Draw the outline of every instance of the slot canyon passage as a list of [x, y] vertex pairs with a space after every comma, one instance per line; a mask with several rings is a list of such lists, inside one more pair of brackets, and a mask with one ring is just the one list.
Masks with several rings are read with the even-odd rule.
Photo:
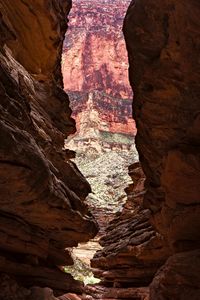
[[107, 225], [114, 217], [116, 213], [121, 211], [123, 205], [126, 201], [127, 196], [124, 190], [131, 184], [131, 179], [128, 175], [128, 166], [138, 161], [138, 155], [134, 145], [134, 137], [136, 132], [135, 123], [132, 116], [132, 93], [128, 77], [128, 58], [122, 31], [123, 19], [130, 1], [107, 1], [109, 2], [77, 0], [73, 2], [73, 6], [69, 16], [69, 27], [67, 31], [63, 47], [62, 68], [64, 88], [70, 99], [70, 105], [72, 109], [72, 116], [76, 121], [76, 133], [68, 137], [65, 143], [65, 148], [76, 152], [76, 158], [73, 160], [91, 185], [92, 192], [87, 197], [86, 202], [99, 225], [99, 234], [92, 240], [74, 249], [72, 254], [75, 265], [64, 269], [69, 272], [77, 279], [82, 280], [86, 283], [93, 283], [97, 282], [90, 269], [90, 260], [96, 251], [101, 248], [98, 242], [103, 235]]
[[[140, 162], [129, 165], [129, 174], [132, 182], [126, 189], [127, 198], [121, 210], [114, 215], [100, 238], [102, 249], [97, 252], [91, 262], [95, 277], [102, 279], [99, 284], [85, 286], [63, 270], [63, 266], [73, 265], [70, 248], [93, 239], [98, 233], [98, 215], [94, 217], [86, 199], [92, 188], [74, 162], [74, 151], [64, 148], [64, 141], [76, 131], [68, 96], [63, 89], [63, 80], [61, 70], [61, 57], [67, 25], [67, 16], [71, 7], [71, 0], [0, 0], [0, 100], [0, 226], [0, 300], [109, 299], [162, 300], [200, 300], [200, 116], [199, 83], [200, 79], [199, 64], [199, 25], [200, 4], [198, 0], [149, 0], [123, 1], [101, 0], [101, 6], [108, 14], [109, 19], [113, 17], [112, 11], [118, 10], [122, 18], [124, 6], [128, 7], [123, 28], [128, 53], [130, 83], [134, 91], [133, 112], [137, 127], [136, 144]], [[75, 83], [80, 81], [79, 75], [86, 82], [93, 84], [91, 79], [102, 74], [110, 75], [111, 62], [107, 62], [101, 70], [86, 80], [87, 68], [81, 76], [76, 73], [70, 97], [78, 101], [77, 115], [86, 108], [101, 112], [101, 105], [97, 110], [96, 103], [119, 99], [124, 106], [127, 90], [121, 90], [120, 78], [113, 77], [118, 87], [115, 95], [109, 88], [109, 75], [104, 96], [98, 87], [84, 86], [88, 93], [83, 98]], [[99, 42], [98, 54], [107, 50], [110, 40]], [[92, 42], [92, 36], [85, 40], [84, 52], [91, 57], [90, 49], [86, 43]], [[109, 134], [109, 141], [116, 137], [116, 132], [112, 126], [112, 139]], [[82, 9], [94, 1], [83, 1]], [[83, 148], [84, 144], [77, 139], [77, 147]], [[90, 21], [98, 25], [98, 20], [91, 17]], [[107, 123], [100, 131], [108, 131]], [[81, 132], [77, 121], [77, 134]], [[86, 61], [89, 70], [91, 61]]]

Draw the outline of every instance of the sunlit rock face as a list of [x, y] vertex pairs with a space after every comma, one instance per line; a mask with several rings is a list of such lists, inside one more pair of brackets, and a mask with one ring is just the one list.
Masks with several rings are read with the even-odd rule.
[[[181, 252], [171, 257], [157, 275], [151, 286], [151, 299], [196, 299], [200, 298], [199, 274], [197, 270], [199, 266], [200, 228], [200, 155], [200, 105], [199, 96], [200, 92], [199, 85], [200, 78], [199, 65], [199, 48], [200, 42], [199, 31], [200, 21], [199, 17], [200, 9], [200, 1], [165, 1], [152, 0], [150, 1], [141, 0], [132, 2], [127, 14], [124, 30], [129, 54], [131, 84], [135, 91], [134, 108], [134, 114], [138, 130], [136, 142], [143, 168], [147, 177], [146, 185], [147, 191], [143, 204], [152, 211], [152, 220], [158, 231], [164, 235], [174, 253]], [[193, 284], [191, 284], [191, 277], [188, 271], [191, 267], [193, 263]]]
[[108, 95], [103, 92], [96, 91], [92, 91], [88, 93], [83, 92], [81, 93], [70, 93], [71, 99], [71, 105], [73, 108], [73, 115], [76, 117], [77, 133], [66, 141], [66, 146], [73, 150], [85, 152], [91, 149], [97, 154], [101, 154], [105, 152], [114, 151], [127, 151], [134, 148], [134, 121], [131, 117], [131, 107], [129, 99], [117, 99]]
[[[79, 133], [81, 138], [86, 138], [83, 128], [87, 125], [85, 123], [91, 121], [87, 129], [92, 128], [93, 131], [99, 131], [100, 137], [94, 137], [95, 133], [92, 135], [95, 139], [104, 138], [107, 132], [112, 134], [115, 133], [124, 135], [129, 144], [128, 149], [133, 142], [133, 138], [136, 132], [135, 124], [132, 118], [132, 111], [131, 107], [132, 99], [132, 94], [128, 78], [128, 66], [126, 49], [122, 31], [122, 25], [125, 12], [128, 6], [128, 1], [87, 1], [83, 0], [79, 1], [74, 0], [73, 8], [70, 17], [70, 26], [64, 43], [62, 65], [64, 87], [70, 94], [71, 105], [77, 125], [77, 131], [76, 138]], [[106, 147], [121, 147], [119, 139], [113, 135], [113, 144], [108, 142]], [[85, 112], [89, 109], [92, 109], [90, 116]], [[108, 139], [105, 138], [105, 144]], [[124, 144], [122, 138], [121, 144]], [[124, 146], [126, 149], [126, 142]]]
[[[132, 94], [128, 80], [127, 72], [128, 66], [126, 50], [121, 28], [123, 23], [123, 19], [130, 0], [110, 0], [106, 1], [104, 0], [98, 1], [74, 0], [73, 7], [70, 16], [70, 27], [65, 39], [63, 61], [64, 85], [67, 90], [76, 91], [85, 91], [98, 90], [103, 91], [108, 94], [120, 98], [130, 98]], [[115, 88], [113, 91], [113, 85]]]
[[106, 211], [119, 210], [124, 201], [126, 196], [124, 190], [130, 180], [127, 174], [128, 172], [127, 167], [137, 159], [137, 154], [134, 145], [134, 137], [136, 133], [135, 123], [132, 117], [132, 93], [128, 79], [128, 61], [124, 38], [122, 32], [122, 28], [123, 20], [129, 1], [73, 1], [73, 8], [69, 16], [70, 22], [69, 30], [66, 35], [63, 50], [62, 66], [64, 85], [65, 89], [69, 95], [73, 116], [76, 121], [77, 132], [66, 140], [65, 147], [77, 151], [76, 161], [81, 170], [92, 186], [93, 194], [90, 194], [90, 205], [98, 207], [99, 209], [103, 206]]
[[90, 186], [78, 169], [69, 159], [71, 154], [63, 150], [64, 140], [68, 135], [75, 132], [75, 123], [71, 116], [71, 111], [67, 94], [62, 89], [62, 80], [60, 64], [63, 39], [66, 31], [66, 18], [71, 6], [71, 1], [8, 1], [0, 1], [0, 106], [0, 240], [0, 299], [40, 299], [31, 295], [33, 291], [28, 288], [34, 286], [51, 288], [58, 294], [62, 294], [67, 291], [82, 292], [82, 284], [74, 280], [69, 274], [65, 274], [58, 266], [72, 264], [73, 262], [67, 247], [75, 246], [80, 242], [85, 242], [97, 234], [97, 225], [84, 203], [84, 199], [90, 191]]

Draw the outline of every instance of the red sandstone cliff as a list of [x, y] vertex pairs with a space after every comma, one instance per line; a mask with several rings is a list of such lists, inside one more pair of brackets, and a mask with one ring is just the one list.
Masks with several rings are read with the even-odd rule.
[[63, 65], [63, 74], [64, 86], [66, 90], [75, 91], [91, 91], [96, 90], [103, 91], [107, 94], [121, 98], [131, 98], [132, 93], [131, 91], [127, 73], [128, 67], [128, 63], [126, 49], [122, 31], [122, 26], [125, 13], [129, 4], [129, 0], [109, 0], [97, 1], [75, 0], [70, 15], [70, 22], [69, 27], [64, 44]]
[[[85, 112], [92, 97], [93, 101], [93, 109], [95, 112], [93, 119], [97, 118], [96, 124], [90, 122], [88, 129], [94, 125], [100, 132], [106, 132], [124, 134], [133, 144], [133, 137], [136, 131], [134, 122], [132, 118], [132, 94], [128, 80], [128, 63], [126, 49], [122, 31], [123, 18], [129, 1], [88, 1], [83, 0], [79, 1], [74, 1], [73, 8], [70, 14], [70, 24], [63, 47], [63, 53], [62, 66], [64, 86], [66, 91], [70, 93], [71, 105], [73, 111], [73, 115], [76, 120], [77, 126], [77, 133], [81, 138], [85, 138], [85, 133], [81, 132], [81, 124], [88, 122]], [[97, 127], [98, 119], [100, 124]]]
[[134, 145], [134, 137], [136, 132], [135, 123], [132, 117], [132, 94], [128, 79], [128, 63], [125, 43], [122, 31], [123, 19], [128, 5], [128, 1], [121, 1], [117, 0], [113, 1], [87, 1], [83, 0], [79, 1], [75, 0], [69, 17], [70, 23], [68, 33], [67, 31], [63, 49], [62, 69], [65, 89], [69, 95], [73, 116], [76, 121], [77, 132], [68, 138], [64, 147], [77, 151], [76, 162], [79, 166], [81, 170], [91, 184], [93, 193], [89, 195], [90, 205], [105, 209], [105, 215], [107, 218], [107, 211], [115, 211], [120, 209], [125, 200], [125, 196], [124, 189], [129, 182], [127, 166], [134, 162], [137, 157]]

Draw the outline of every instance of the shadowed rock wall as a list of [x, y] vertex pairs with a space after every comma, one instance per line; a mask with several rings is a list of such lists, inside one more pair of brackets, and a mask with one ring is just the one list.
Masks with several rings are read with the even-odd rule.
[[[79, 171], [75, 164], [69, 161], [70, 153], [63, 150], [64, 138], [75, 131], [75, 123], [71, 116], [68, 97], [62, 89], [60, 65], [62, 45], [66, 29], [66, 17], [71, 5], [70, 1], [39, 0], [33, 1], [6, 1], [0, 1], [0, 20], [1, 26], [0, 47], [0, 240], [0, 274], [8, 274], [12, 279], [3, 275], [1, 282], [9, 282], [17, 281], [19, 285], [29, 287], [34, 285], [47, 286], [60, 293], [67, 291], [81, 292], [81, 284], [61, 271], [58, 266], [65, 265], [73, 263], [69, 252], [64, 248], [75, 246], [80, 242], [86, 242], [97, 234], [97, 226], [83, 201], [90, 191], [90, 186]], [[1, 297], [11, 297], [13, 290], [8, 288], [3, 289], [4, 283], [1, 289]]]
[[126, 189], [127, 193], [128, 199], [123, 208], [122, 212], [117, 214], [115, 218], [111, 221], [106, 229], [105, 235], [100, 239], [100, 243], [103, 247], [103, 249], [97, 252], [92, 260], [92, 266], [97, 269], [95, 271], [96, 275], [102, 279], [105, 285], [123, 287], [148, 286], [151, 282], [153, 277], [157, 270], [165, 261], [168, 256], [168, 251], [163, 240], [162, 236], [155, 232], [149, 221], [150, 211], [143, 209], [141, 203], [145, 192], [144, 187], [144, 175], [138, 163], [136, 163], [129, 168], [131, 177], [134, 183]]
[[[138, 131], [136, 142], [143, 168], [147, 177], [146, 184], [147, 191], [143, 204], [152, 211], [152, 222], [160, 233], [165, 236], [173, 253], [178, 253], [171, 257], [157, 275], [151, 286], [151, 299], [199, 299], [200, 295], [199, 275], [200, 221], [200, 137], [200, 117], [199, 82], [200, 78], [199, 65], [199, 47], [200, 43], [199, 28], [200, 22], [199, 18], [200, 6], [199, 1], [165, 1], [141, 1], [132, 1], [125, 20], [124, 31], [129, 55], [130, 71], [130, 81], [135, 93], [133, 108]], [[192, 281], [188, 271], [192, 267]]]
[[[67, 291], [81, 292], [82, 288], [80, 283], [74, 281], [71, 276], [63, 273], [57, 266], [72, 263], [70, 253], [64, 249], [93, 238], [97, 231], [96, 224], [83, 202], [90, 190], [89, 185], [73, 163], [69, 161], [70, 152], [63, 150], [64, 138], [75, 131], [74, 121], [70, 117], [69, 101], [61, 86], [60, 62], [62, 43], [66, 27], [66, 14], [70, 7], [70, 1], [39, 0], [33, 1], [22, 0], [16, 1], [5, 0], [0, 2], [0, 124], [0, 238], [0, 274], [1, 299], [25, 299], [35, 292], [26, 288], [34, 285], [51, 287], [58, 295]], [[199, 274], [200, 264], [200, 221], [199, 217], [200, 203], [200, 117], [199, 84], [200, 78], [199, 67], [199, 23], [200, 3], [196, 0], [186, 1], [164, 0], [132, 1], [126, 17], [124, 29], [129, 56], [131, 84], [135, 92], [134, 113], [138, 130], [136, 141], [141, 161], [146, 177], [144, 206], [151, 212], [151, 222], [159, 232], [159, 237], [163, 237], [168, 241], [170, 257], [157, 273], [150, 287], [150, 299], [196, 300], [200, 298]], [[113, 261], [108, 258], [112, 249], [120, 251], [113, 254], [119, 257], [123, 248], [118, 238], [114, 246], [113, 227], [109, 235], [102, 240], [106, 247], [102, 252], [104, 258], [99, 275], [108, 282], [126, 285], [122, 271], [119, 267], [117, 275], [110, 267]], [[139, 277], [143, 285], [147, 284], [156, 272], [151, 265], [149, 278], [143, 270], [145, 261], [140, 255], [144, 250], [147, 267], [152, 258], [143, 246], [140, 246], [141, 237], [138, 233], [130, 246], [130, 240], [124, 235], [125, 251], [136, 252], [136, 257], [141, 273], [134, 281], [137, 285]], [[145, 228], [145, 235], [158, 236], [148, 219], [131, 225]], [[129, 283], [133, 283], [133, 269], [137, 271], [135, 267], [131, 268], [126, 256], [127, 267], [131, 274]], [[95, 263], [100, 267], [101, 259], [97, 254]], [[125, 219], [126, 225], [129, 230], [130, 220]], [[109, 250], [109, 237], [112, 246]], [[146, 233], [146, 224], [149, 229]], [[116, 226], [117, 220], [112, 224]]]

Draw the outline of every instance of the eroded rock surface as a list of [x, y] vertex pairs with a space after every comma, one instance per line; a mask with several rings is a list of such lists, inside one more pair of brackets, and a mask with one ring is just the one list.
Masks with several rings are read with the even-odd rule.
[[[151, 299], [198, 299], [200, 289], [190, 285], [190, 274], [186, 271], [191, 268], [190, 255], [192, 255], [193, 273], [194, 278], [198, 278], [198, 272], [194, 265], [199, 263], [198, 251], [191, 254], [191, 250], [199, 249], [200, 233], [200, 221], [199, 217], [200, 209], [200, 155], [200, 139], [199, 112], [200, 108], [199, 93], [199, 82], [200, 78], [199, 65], [199, 51], [200, 39], [198, 30], [200, 23], [199, 17], [200, 5], [199, 1], [153, 1], [132, 1], [125, 20], [124, 30], [129, 56], [131, 84], [135, 92], [135, 98], [133, 108], [138, 131], [136, 142], [143, 168], [147, 177], [146, 184], [147, 191], [144, 201], [145, 207], [151, 210], [153, 223], [158, 231], [167, 239], [173, 253], [179, 253], [172, 257], [160, 271], [151, 288]], [[180, 270], [183, 275], [180, 283], [178, 274]], [[173, 284], [177, 283], [177, 289]]]
[[65, 265], [73, 263], [69, 252], [65, 249], [86, 241], [95, 236], [97, 232], [97, 225], [84, 203], [84, 199], [90, 191], [90, 186], [79, 171], [75, 164], [69, 161], [70, 152], [63, 150], [64, 138], [75, 131], [75, 124], [71, 116], [68, 97], [62, 89], [62, 80], [60, 66], [62, 43], [66, 29], [66, 17], [71, 5], [70, 1], [7, 1], [0, 1], [0, 18], [1, 22], [0, 51], [0, 150], [0, 236], [1, 240], [0, 249], [0, 273], [7, 274], [17, 281], [19, 286], [48, 286], [59, 294], [69, 291], [80, 293], [82, 289], [82, 284], [60, 270], [58, 266]]
[[[72, 116], [76, 119], [77, 132], [66, 140], [65, 147], [76, 152], [75, 162], [91, 185], [92, 191], [87, 198], [87, 202], [100, 227], [99, 234], [93, 242], [96, 249], [100, 249], [97, 239], [104, 234], [105, 229], [117, 211], [121, 210], [126, 198], [125, 188], [131, 182], [128, 173], [128, 166], [139, 159], [134, 144], [134, 137], [136, 133], [135, 123], [132, 117], [132, 93], [128, 78], [128, 65], [127, 54], [122, 30], [123, 20], [129, 1], [109, 0], [92, 1], [74, 0], [72, 9], [69, 17], [70, 21], [63, 48], [62, 67], [64, 87], [70, 98], [70, 104], [73, 111]], [[78, 249], [73, 249], [74, 254], [85, 263], [89, 259], [84, 259], [84, 255], [91, 258], [91, 242], [85, 244], [81, 244]], [[78, 275], [76, 268], [67, 268]], [[81, 271], [79, 277], [85, 272]], [[87, 269], [91, 267], [88, 263]]]
[[[120, 294], [119, 298], [126, 298], [125, 295], [129, 294], [130, 299], [145, 299], [148, 294], [148, 286], [151, 282], [159, 267], [165, 262], [169, 255], [169, 249], [163, 237], [158, 233], [154, 229], [150, 223], [150, 218], [151, 214], [149, 210], [142, 207], [143, 199], [145, 192], [144, 185], [145, 177], [138, 162], [129, 168], [129, 173], [133, 182], [126, 190], [128, 198], [121, 213], [118, 213], [115, 218], [111, 221], [106, 229], [105, 235], [100, 239], [100, 243], [104, 248], [97, 252], [91, 262], [95, 275], [101, 279], [102, 291], [104, 287], [110, 287], [109, 293]], [[138, 295], [136, 287], [146, 287], [138, 290]], [[106, 299], [106, 288], [104, 293], [102, 293]], [[139, 292], [144, 291], [144, 294]]]
[[70, 15], [70, 21], [63, 48], [62, 67], [64, 86], [70, 97], [70, 104], [73, 111], [73, 116], [76, 120], [77, 132], [66, 140], [65, 147], [76, 151], [76, 163], [92, 187], [92, 192], [87, 199], [90, 206], [100, 224], [103, 232], [104, 223], [108, 224], [111, 214], [120, 209], [126, 199], [124, 188], [129, 184], [130, 179], [127, 173], [127, 167], [138, 159], [134, 144], [134, 137], [136, 133], [135, 123], [132, 117], [132, 94], [130, 85], [128, 81], [128, 73], [127, 54], [122, 30], [123, 20], [128, 4], [128, 0], [121, 1], [117, 0], [107, 0], [95, 1], [75, 0]]
[[[106, 94], [104, 91], [94, 91], [86, 92], [84, 90], [81, 92], [68, 92], [70, 96], [70, 101], [77, 127], [77, 132], [66, 141], [66, 147], [74, 150], [78, 152], [87, 152], [89, 147], [90, 155], [99, 155], [106, 152], [113, 151], [131, 151], [134, 147], [134, 139], [136, 132], [135, 123], [132, 117], [132, 110], [131, 108], [132, 100], [128, 99], [116, 98]], [[115, 88], [114, 81], [113, 83], [113, 89]], [[84, 68], [88, 68], [86, 64]]]
[[[94, 1], [78, 0], [74, 0], [72, 9], [70, 15], [70, 24], [63, 47], [62, 66], [63, 77], [65, 90], [70, 94], [71, 105], [73, 112], [73, 116], [76, 120], [77, 126], [77, 132], [73, 140], [74, 146], [86, 149], [88, 143], [96, 142], [100, 151], [102, 147], [114, 150], [123, 148], [129, 150], [134, 140], [133, 138], [136, 132], [135, 124], [132, 115], [131, 102], [132, 104], [132, 92], [128, 80], [128, 61], [122, 29], [123, 20], [129, 1], [109, 0]], [[90, 122], [90, 130], [88, 130], [87, 122]], [[88, 114], [88, 109], [92, 111]]]
[[120, 288], [114, 287], [116, 288], [109, 288], [101, 285], [91, 286], [93, 285], [89, 285], [85, 288], [85, 292], [87, 293], [87, 297], [83, 297], [83, 300], [87, 300], [100, 299], [109, 300], [107, 299], [113, 300], [117, 299], [120, 300], [124, 299], [135, 300], [149, 300], [149, 289], [147, 288]]
[[[133, 167], [134, 186], [127, 188], [128, 200], [123, 210], [109, 225], [106, 236], [100, 241], [105, 248], [97, 253], [92, 263], [104, 285], [112, 286], [110, 290], [104, 286], [96, 287], [94, 293], [98, 297], [144, 299], [148, 297], [148, 288], [133, 290], [133, 286], [146, 286], [153, 280], [150, 286], [150, 300], [178, 299], [200, 299], [199, 284], [200, 196], [200, 152], [199, 49], [199, 21], [200, 5], [198, 1], [149, 0], [132, 1], [126, 17], [124, 28], [129, 55], [131, 84], [135, 92], [134, 113], [138, 129], [138, 133], [136, 141], [142, 165], [146, 176], [144, 207], [140, 207], [144, 196], [143, 182]], [[84, 204], [84, 200], [90, 191], [90, 187], [73, 162], [69, 161], [73, 153], [63, 149], [64, 139], [75, 130], [68, 98], [62, 89], [62, 83], [60, 61], [63, 40], [66, 29], [66, 14], [70, 8], [70, 1], [21, 0], [17, 1], [4, 0], [0, 2], [0, 113], [1, 117], [0, 122], [0, 235], [1, 239], [0, 252], [0, 286], [2, 299], [26, 300], [38, 293], [44, 298], [52, 299], [68, 291], [81, 293], [82, 285], [64, 272], [57, 266], [73, 263], [70, 254], [66, 249], [94, 237], [97, 231], [96, 223]], [[80, 85], [89, 89], [93, 78], [101, 82], [106, 90], [107, 95], [111, 96], [110, 79], [119, 82], [120, 77], [114, 78], [112, 67], [97, 65], [97, 71]], [[130, 92], [119, 83], [113, 97], [126, 97]], [[92, 60], [87, 62], [90, 68], [95, 61], [90, 49], [91, 35], [84, 50]], [[95, 40], [96, 54], [100, 40]], [[106, 50], [107, 40], [100, 45]], [[92, 18], [88, 16], [87, 21], [88, 27]], [[110, 1], [104, 0], [105, 9]], [[120, 45], [118, 37], [113, 41]], [[112, 76], [107, 76], [109, 67]], [[46, 286], [52, 289], [39, 289]]]
[[102, 91], [106, 94], [114, 96], [117, 98], [131, 98], [132, 94], [127, 74], [128, 64], [126, 48], [122, 32], [123, 19], [129, 4], [129, 0], [79, 0], [74, 0], [72, 9], [70, 13], [70, 24], [68, 32], [66, 34], [66, 38], [64, 43], [63, 62], [64, 83], [65, 89], [72, 91], [91, 91], [95, 90]]
[[159, 270], [150, 286], [151, 294], [150, 300], [158, 299], [156, 300], [174, 299], [178, 299], [185, 300], [189, 299], [198, 300], [200, 296], [200, 275], [199, 271], [200, 269], [200, 250], [193, 250], [195, 251], [180, 252], [182, 253], [175, 254], [169, 258], [164, 266]]

